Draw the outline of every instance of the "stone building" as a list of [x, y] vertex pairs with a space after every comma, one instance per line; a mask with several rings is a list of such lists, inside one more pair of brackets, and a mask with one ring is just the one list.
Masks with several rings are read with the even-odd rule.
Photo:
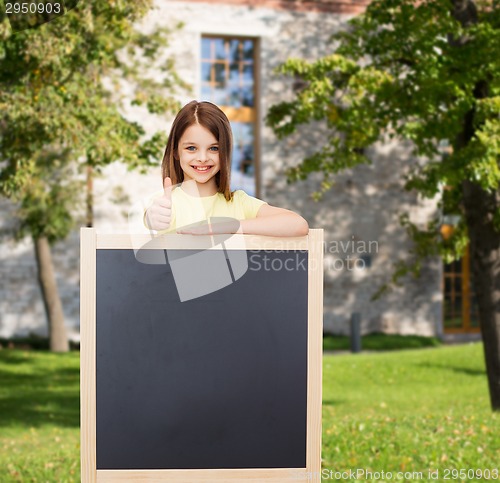
[[[325, 229], [324, 290], [324, 327], [326, 332], [348, 333], [351, 313], [361, 313], [363, 331], [443, 336], [443, 308], [450, 312], [449, 319], [456, 323], [463, 299], [457, 299], [464, 271], [456, 264], [445, 269], [449, 282], [443, 285], [443, 265], [440, 259], [428, 260], [418, 281], [407, 277], [403, 287], [374, 302], [369, 299], [380, 285], [389, 280], [395, 261], [407, 258], [411, 243], [398, 221], [399, 213], [410, 211], [412, 221], [423, 224], [436, 210], [436, 202], [422, 199], [403, 190], [402, 174], [418, 161], [410, 157], [408, 146], [394, 143], [374, 146], [368, 154], [373, 163], [351, 169], [336, 176], [334, 186], [319, 203], [309, 197], [317, 187], [319, 176], [291, 185], [286, 184], [284, 171], [314, 150], [324, 135], [320, 126], [305, 129], [284, 140], [278, 140], [264, 122], [269, 107], [293, 95], [294, 81], [277, 75], [272, 71], [289, 57], [299, 57], [312, 60], [332, 52], [333, 47], [328, 40], [332, 33], [343, 28], [350, 17], [362, 12], [368, 0], [270, 0], [182, 1], [156, 0], [156, 7], [139, 26], [146, 31], [155, 25], [184, 22], [184, 27], [175, 35], [169, 48], [175, 56], [177, 72], [193, 86], [193, 94], [180, 99], [184, 104], [192, 99], [209, 100], [221, 106], [231, 120], [235, 139], [232, 179], [234, 189], [241, 188], [273, 205], [289, 208], [303, 215], [312, 227]], [[46, 332], [45, 316], [37, 281], [33, 249], [29, 240], [16, 244], [6, 240], [0, 244], [0, 337]], [[139, 193], [146, 194], [161, 188], [160, 169], [154, 169], [147, 176], [129, 172], [117, 163], [107, 169], [103, 177], [95, 181], [95, 226], [99, 232], [127, 232], [127, 208]], [[54, 260], [68, 327], [73, 340], [79, 337], [79, 236], [76, 230], [69, 239], [54, 248]], [[142, 122], [150, 132], [163, 128], [168, 132], [171, 120], [148, 117], [139, 110], [131, 108], [127, 115]], [[2, 230], [7, 231], [13, 225], [12, 208], [2, 201]], [[444, 305], [443, 286], [446, 291]]]

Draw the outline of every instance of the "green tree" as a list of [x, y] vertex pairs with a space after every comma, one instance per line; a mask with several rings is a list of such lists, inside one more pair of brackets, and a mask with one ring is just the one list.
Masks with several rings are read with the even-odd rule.
[[[127, 102], [145, 106], [149, 112], [157, 114], [176, 111], [179, 107], [174, 94], [189, 87], [176, 75], [172, 59], [161, 56], [170, 36], [180, 25], [158, 29], [151, 33], [143, 34], [135, 27], [151, 8], [151, 0], [125, 1], [87, 0], [61, 17], [35, 28], [13, 32], [6, 17], [0, 18], [0, 162], [0, 192], [18, 205], [18, 236], [31, 235], [34, 244], [39, 276], [49, 327], [51, 349], [55, 351], [69, 350], [63, 315], [52, 266], [50, 245], [66, 237], [83, 212], [84, 182], [88, 172], [100, 173], [103, 167], [114, 161], [122, 161], [132, 168], [144, 169], [158, 157], [166, 136], [158, 132], [148, 139], [142, 126], [127, 119], [123, 114]], [[134, 93], [125, 99], [123, 85]], [[87, 204], [91, 206], [91, 194], [87, 194]]]
[[[431, 198], [447, 187], [446, 207], [460, 214], [460, 220], [450, 240], [443, 240], [439, 233], [439, 216], [430, 221], [425, 230], [419, 229], [403, 214], [401, 221], [415, 241], [414, 264], [398, 263], [391, 282], [410, 272], [418, 275], [423, 257], [440, 254], [448, 261], [461, 255], [470, 240], [472, 266], [477, 295], [492, 409], [500, 410], [500, 100], [500, 5], [498, 1], [464, 0], [379, 0], [371, 3], [364, 14], [352, 19], [345, 31], [332, 35], [332, 54], [309, 63], [300, 59], [289, 59], [277, 71], [301, 79], [303, 87], [290, 102], [279, 103], [270, 109], [267, 120], [279, 137], [293, 133], [299, 125], [321, 120], [330, 134], [317, 152], [302, 161], [300, 165], [288, 171], [289, 182], [306, 179], [311, 172], [322, 172], [325, 178], [314, 196], [317, 200], [332, 184], [332, 177], [340, 170], [370, 161], [364, 156], [364, 148], [376, 142], [393, 138], [411, 140], [414, 154], [428, 160], [423, 167], [414, 169], [405, 181], [406, 188]], [[439, 150], [443, 143], [448, 143], [453, 152], [445, 158]]]

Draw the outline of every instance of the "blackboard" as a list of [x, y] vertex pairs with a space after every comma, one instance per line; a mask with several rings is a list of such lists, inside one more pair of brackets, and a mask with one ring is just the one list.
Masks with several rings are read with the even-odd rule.
[[[227, 261], [243, 256], [249, 262], [246, 272], [224, 288], [190, 300], [181, 301], [169, 260], [187, 258], [201, 249], [203, 236], [171, 235], [156, 238], [148, 249], [155, 250], [166, 263], [141, 263], [130, 236], [97, 235], [93, 229], [82, 229], [82, 481], [114, 481], [147, 474], [165, 482], [175, 475], [175, 481], [221, 481], [220, 472], [232, 481], [248, 480], [249, 471], [255, 474], [255, 481], [319, 481], [320, 466], [321, 352], [321, 300], [322, 296], [320, 230], [311, 230], [310, 236], [292, 239], [235, 235], [224, 244]], [[204, 256], [215, 259], [222, 254], [215, 248]]]

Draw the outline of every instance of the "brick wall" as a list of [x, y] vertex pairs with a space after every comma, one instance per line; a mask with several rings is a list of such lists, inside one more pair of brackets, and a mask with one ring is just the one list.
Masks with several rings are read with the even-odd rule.
[[185, 3], [191, 2], [196, 3], [210, 3], [212, 6], [217, 5], [240, 6], [254, 8], [267, 8], [279, 10], [283, 10], [305, 12], [323, 12], [328, 13], [357, 14], [362, 13], [370, 2], [370, 0], [301, 0], [218, 0], [214, 1], [200, 0], [185, 0]]

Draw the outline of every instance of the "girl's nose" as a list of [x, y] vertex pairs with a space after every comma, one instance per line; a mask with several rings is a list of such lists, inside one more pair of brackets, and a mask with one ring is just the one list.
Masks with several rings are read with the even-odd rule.
[[207, 162], [209, 159], [209, 152], [204, 152], [200, 151], [199, 157], [199, 161], [202, 162]]

